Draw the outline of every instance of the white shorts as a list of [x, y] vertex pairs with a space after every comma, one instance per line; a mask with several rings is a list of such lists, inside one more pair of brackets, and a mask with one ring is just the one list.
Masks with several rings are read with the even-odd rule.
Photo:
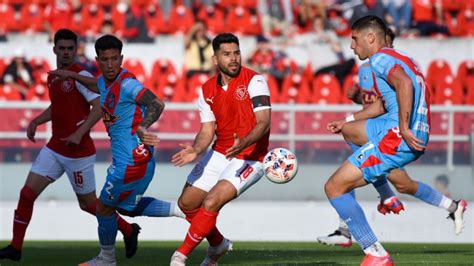
[[261, 179], [264, 174], [263, 163], [259, 161], [252, 161], [233, 158], [232, 160], [227, 160], [224, 155], [211, 149], [206, 154], [195, 166], [189, 175], [187, 181], [191, 185], [208, 192], [221, 180], [226, 180], [233, 184], [237, 191], [238, 196]]
[[45, 177], [53, 181], [59, 179], [65, 171], [76, 194], [86, 194], [95, 191], [95, 176], [94, 172], [95, 154], [90, 156], [78, 158], [71, 158], [63, 156], [44, 146], [37, 157], [32, 166], [30, 171]]

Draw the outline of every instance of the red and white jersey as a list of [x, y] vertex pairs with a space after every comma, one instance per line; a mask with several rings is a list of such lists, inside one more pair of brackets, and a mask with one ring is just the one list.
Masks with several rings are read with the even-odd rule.
[[[100, 96], [91, 91], [78, 82], [71, 79], [62, 79], [49, 74], [47, 82], [51, 101], [52, 133], [52, 137], [47, 145], [50, 149], [64, 156], [72, 158], [76, 158], [89, 156], [95, 154], [95, 146], [88, 132], [83, 136], [79, 145], [74, 145], [66, 146], [64, 141], [60, 140], [75, 132], [86, 119], [90, 111], [90, 106], [89, 102]], [[74, 64], [67, 69], [76, 72], [82, 75], [92, 77], [92, 75], [77, 64]]]
[[[216, 151], [226, 155], [226, 150], [234, 144], [234, 132], [241, 138], [245, 137], [256, 125], [256, 117], [254, 113], [261, 110], [271, 108], [270, 105], [266, 106], [253, 106], [252, 98], [259, 96], [270, 96], [269, 88], [265, 79], [263, 76], [243, 66], [238, 76], [232, 79], [226, 86], [222, 86], [220, 73], [213, 77], [206, 82], [199, 93], [199, 98], [198, 102], [201, 119], [201, 123], [215, 121], [216, 125], [215, 133], [217, 137], [212, 147]], [[259, 140], [242, 151], [236, 158], [241, 159], [258, 161], [262, 160], [268, 149], [269, 139], [269, 132]]]

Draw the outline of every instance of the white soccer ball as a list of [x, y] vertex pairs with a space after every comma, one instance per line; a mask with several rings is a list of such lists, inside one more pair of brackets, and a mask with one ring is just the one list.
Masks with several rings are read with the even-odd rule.
[[289, 182], [296, 176], [298, 169], [298, 164], [296, 156], [294, 153], [284, 148], [276, 148], [271, 150], [266, 154], [263, 162], [264, 164], [265, 176], [272, 182], [280, 184]]

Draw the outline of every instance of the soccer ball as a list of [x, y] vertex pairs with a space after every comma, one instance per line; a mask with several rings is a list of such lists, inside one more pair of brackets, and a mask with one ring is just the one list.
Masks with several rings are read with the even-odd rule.
[[280, 184], [289, 182], [296, 176], [298, 168], [298, 164], [296, 156], [294, 153], [284, 148], [276, 148], [269, 151], [265, 156], [264, 160], [264, 164], [265, 176], [272, 182]]

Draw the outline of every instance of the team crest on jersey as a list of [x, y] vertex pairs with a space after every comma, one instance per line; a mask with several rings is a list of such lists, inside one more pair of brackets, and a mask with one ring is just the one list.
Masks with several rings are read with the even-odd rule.
[[119, 116], [118, 116], [114, 114], [109, 113], [105, 108], [102, 108], [102, 115], [104, 124], [108, 127], [112, 125], [118, 120]]
[[69, 79], [67, 79], [62, 82], [61, 87], [62, 91], [66, 92], [67, 93], [72, 91], [73, 87], [73, 81]]
[[239, 85], [236, 89], [235, 93], [236, 99], [241, 101], [246, 99], [248, 95], [247, 87], [244, 85]]

